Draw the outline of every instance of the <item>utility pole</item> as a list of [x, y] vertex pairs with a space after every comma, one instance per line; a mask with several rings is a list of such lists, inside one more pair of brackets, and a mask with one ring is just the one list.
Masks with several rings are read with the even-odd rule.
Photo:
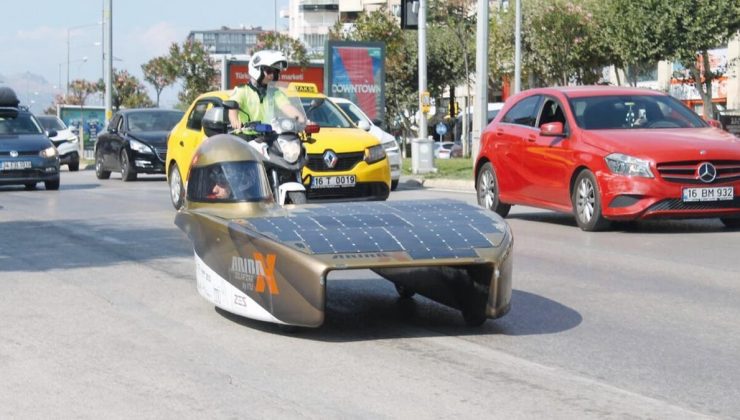
[[473, 107], [472, 154], [473, 159], [477, 157], [480, 145], [480, 139], [483, 128], [487, 125], [488, 91], [488, 48], [489, 4], [488, 0], [478, 0], [477, 38], [476, 43], [476, 86], [475, 103]]
[[426, 0], [419, 0], [418, 23], [418, 58], [419, 78], [418, 82], [419, 94], [419, 129], [418, 131], [420, 139], [427, 139], [427, 121], [426, 116], [423, 110], [429, 104], [423, 104], [424, 100], [423, 96], [427, 91], [427, 73], [426, 40]]
[[107, 26], [107, 33], [108, 35], [105, 44], [106, 51], [105, 56], [107, 58], [106, 63], [107, 65], [105, 71], [105, 123], [107, 124], [110, 120], [112, 116], [112, 65], [113, 61], [112, 44], [112, 0], [107, 0], [107, 8], [104, 12], [105, 17], [104, 21]]
[[515, 63], [514, 90], [514, 94], [520, 93], [521, 88], [521, 23], [522, 19], [521, 10], [521, 0], [515, 0]]

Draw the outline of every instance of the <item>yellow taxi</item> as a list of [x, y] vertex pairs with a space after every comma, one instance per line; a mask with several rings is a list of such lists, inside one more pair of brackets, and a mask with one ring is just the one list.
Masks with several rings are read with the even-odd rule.
[[[385, 200], [389, 196], [391, 183], [390, 166], [383, 147], [375, 137], [358, 127], [333, 103], [320, 93], [314, 84], [302, 83], [290, 83], [287, 88], [286, 93], [299, 97], [309, 119], [321, 127], [320, 132], [312, 135], [315, 141], [305, 144], [308, 159], [302, 175], [308, 199], [359, 200]], [[231, 90], [209, 92], [201, 95], [191, 104], [178, 124], [171, 130], [168, 140], [166, 159], [166, 172], [172, 204], [178, 210], [183, 204], [185, 188], [192, 158], [196, 149], [206, 137], [201, 121], [206, 112], [213, 107], [223, 107], [223, 102], [232, 94]], [[227, 112], [223, 112], [224, 122], [228, 122]]]

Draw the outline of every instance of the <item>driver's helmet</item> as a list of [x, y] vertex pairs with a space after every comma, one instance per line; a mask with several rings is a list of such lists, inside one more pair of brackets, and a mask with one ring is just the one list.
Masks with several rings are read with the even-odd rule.
[[264, 70], [269, 67], [268, 71], [272, 71], [272, 81], [278, 81], [280, 72], [288, 68], [288, 62], [286, 57], [282, 52], [275, 50], [262, 50], [253, 54], [249, 60], [248, 69], [249, 75], [260, 83], [262, 83], [263, 79], [266, 75]]
[[[207, 139], [199, 146], [193, 159], [187, 189], [187, 201], [194, 203], [228, 203], [251, 202], [269, 202], [273, 200], [269, 185], [261, 157], [257, 155], [253, 148], [236, 136], [221, 134]], [[218, 196], [214, 189], [216, 185], [220, 186]]]

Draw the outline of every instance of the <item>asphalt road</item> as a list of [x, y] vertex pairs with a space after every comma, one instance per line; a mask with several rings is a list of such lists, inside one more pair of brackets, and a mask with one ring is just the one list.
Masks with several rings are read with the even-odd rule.
[[[327, 322], [320, 328], [287, 333], [271, 325], [239, 318], [215, 309], [196, 293], [192, 252], [188, 240], [173, 224], [174, 214], [163, 178], [150, 177], [124, 184], [115, 173], [110, 181], [98, 181], [91, 170], [63, 174], [60, 191], [28, 191], [15, 187], [0, 187], [0, 418], [401, 418], [740, 418], [740, 232], [724, 230], [718, 220], [653, 222], [621, 225], [611, 232], [584, 233], [569, 216], [527, 208], [513, 208], [509, 221], [515, 236], [514, 292], [511, 313], [479, 328], [466, 328], [458, 312], [417, 296], [410, 302], [399, 301], [391, 284], [365, 270], [331, 275], [328, 284]], [[451, 198], [474, 203], [473, 193], [435, 189], [406, 189], [404, 183], [390, 199]]]

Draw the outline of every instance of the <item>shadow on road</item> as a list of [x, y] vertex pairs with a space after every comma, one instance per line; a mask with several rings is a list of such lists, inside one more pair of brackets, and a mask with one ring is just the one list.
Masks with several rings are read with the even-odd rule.
[[40, 271], [86, 267], [98, 267], [124, 262], [146, 261], [172, 257], [191, 257], [192, 251], [190, 243], [181, 231], [173, 223], [171, 228], [122, 225], [111, 227], [103, 222], [72, 220], [61, 220], [57, 221], [22, 221], [0, 222], [0, 228], [3, 238], [0, 242], [0, 273], [12, 271]]
[[[610, 227], [603, 232], [638, 233], [682, 234], [689, 233], [728, 232], [736, 231], [724, 227], [720, 220], [715, 218], [708, 219], [670, 219], [631, 221], [616, 221], [611, 223]], [[546, 223], [564, 226], [571, 226], [575, 229], [579, 229], [575, 221], [574, 216], [567, 214], [555, 212], [539, 212], [535, 213], [524, 213], [510, 214], [507, 219], [521, 220]]]
[[519, 336], [557, 333], [574, 328], [582, 322], [582, 317], [578, 312], [554, 301], [528, 292], [514, 290], [512, 296], [512, 309], [506, 316], [495, 320], [489, 320], [480, 327], [467, 327], [459, 311], [417, 295], [408, 300], [399, 298], [390, 282], [382, 279], [363, 279], [359, 280], [332, 280], [328, 281], [326, 316], [324, 324], [318, 328], [298, 328], [291, 331], [274, 324], [249, 319], [215, 308], [223, 317], [246, 327], [270, 333], [291, 335], [297, 338], [330, 342], [348, 342], [418, 336], [467, 336], [500, 335]]

